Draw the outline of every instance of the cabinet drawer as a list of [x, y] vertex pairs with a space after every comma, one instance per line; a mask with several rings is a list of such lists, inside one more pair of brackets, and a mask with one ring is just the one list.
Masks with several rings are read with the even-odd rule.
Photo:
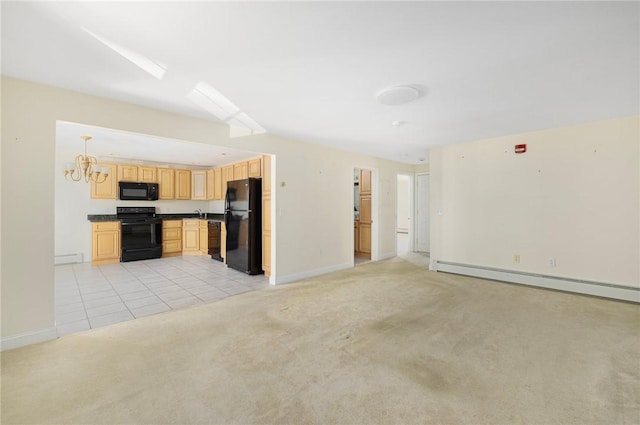
[[175, 240], [173, 241], [163, 241], [163, 254], [178, 252], [182, 252], [182, 244], [181, 240]]
[[109, 231], [118, 230], [119, 228], [119, 222], [94, 222], [93, 225], [93, 231]]
[[182, 220], [164, 220], [163, 223], [163, 228], [181, 228], [182, 226]]
[[168, 228], [163, 229], [163, 241], [178, 240], [180, 240], [182, 236], [182, 232], [180, 228]]
[[187, 219], [183, 220], [183, 228], [198, 228], [199, 226], [199, 221], [201, 220], [195, 219]]

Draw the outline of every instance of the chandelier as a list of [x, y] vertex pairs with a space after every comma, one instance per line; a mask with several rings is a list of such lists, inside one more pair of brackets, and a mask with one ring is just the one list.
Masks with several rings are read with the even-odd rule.
[[85, 155], [80, 154], [76, 156], [75, 163], [69, 163], [65, 164], [64, 175], [67, 180], [79, 182], [82, 178], [86, 182], [102, 183], [107, 179], [110, 170], [108, 167], [104, 167], [97, 165], [97, 160], [95, 157], [87, 155], [87, 142], [93, 137], [86, 135], [81, 136], [85, 143]]

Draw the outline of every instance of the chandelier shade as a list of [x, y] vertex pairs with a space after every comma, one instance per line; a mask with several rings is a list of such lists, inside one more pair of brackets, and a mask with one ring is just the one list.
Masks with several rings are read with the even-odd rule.
[[75, 162], [66, 163], [64, 167], [64, 175], [67, 180], [77, 182], [83, 180], [86, 182], [102, 183], [106, 180], [109, 174], [109, 168], [105, 167], [99, 166], [96, 158], [87, 154], [87, 142], [93, 137], [86, 135], [79, 136], [84, 140], [85, 146], [85, 151], [84, 155], [80, 154], [75, 157]]

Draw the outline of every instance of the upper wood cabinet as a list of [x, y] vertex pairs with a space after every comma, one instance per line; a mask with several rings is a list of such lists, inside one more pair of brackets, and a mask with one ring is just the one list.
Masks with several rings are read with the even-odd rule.
[[214, 190], [212, 199], [216, 200], [220, 200], [224, 199], [225, 194], [226, 190], [226, 184], [223, 192], [222, 185], [222, 168], [217, 168], [213, 170], [214, 176]]
[[191, 173], [191, 200], [207, 200], [207, 170], [192, 170]]
[[224, 166], [221, 171], [222, 175], [222, 198], [224, 198], [226, 194], [227, 186], [227, 182], [229, 181], [233, 181], [234, 179], [234, 166], [232, 165], [227, 165], [229, 166]]
[[361, 169], [360, 172], [360, 194], [363, 195], [370, 195], [371, 193], [371, 170]]
[[157, 167], [154, 167], [133, 165], [121, 164], [117, 164], [117, 181], [145, 182], [150, 183], [158, 183]]
[[177, 169], [175, 171], [175, 199], [187, 200], [191, 199], [191, 170]]
[[154, 183], [158, 183], [157, 169], [156, 167], [140, 166], [138, 168], [138, 178], [140, 182]]
[[175, 179], [175, 170], [166, 168], [158, 168], [157, 172], [159, 187], [159, 199], [162, 200], [175, 199], [175, 185], [174, 181]]
[[262, 193], [271, 193], [271, 181], [272, 177], [271, 162], [271, 155], [263, 155], [262, 162]]
[[138, 181], [138, 166], [134, 165], [118, 164], [117, 167], [117, 182], [123, 181], [136, 182]]
[[248, 164], [245, 160], [245, 162], [241, 162], [233, 164], [233, 180], [236, 180], [247, 179], [249, 175], [248, 174]]
[[109, 174], [107, 178], [104, 182], [100, 183], [91, 182], [91, 198], [96, 199], [117, 199], [117, 164], [99, 163], [100, 166], [109, 168]]
[[207, 170], [207, 200], [219, 200], [223, 199], [222, 192], [222, 169], [220, 168], [213, 169]]
[[248, 177], [258, 177], [256, 178], [262, 177], [262, 165], [261, 167], [262, 160], [261, 158], [257, 158], [248, 161]]

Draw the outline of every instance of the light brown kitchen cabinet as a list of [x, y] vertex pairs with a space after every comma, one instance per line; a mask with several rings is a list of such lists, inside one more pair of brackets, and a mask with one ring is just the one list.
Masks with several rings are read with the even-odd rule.
[[247, 179], [248, 177], [248, 164], [245, 160], [245, 162], [241, 162], [233, 164], [233, 180], [238, 180]]
[[109, 169], [109, 173], [108, 176], [104, 182], [100, 183], [91, 182], [91, 199], [118, 199], [117, 184], [117, 164], [99, 163], [98, 165]]
[[261, 158], [257, 158], [248, 161], [248, 177], [253, 177], [257, 178], [262, 177], [262, 160]]
[[158, 183], [157, 168], [155, 167], [142, 166], [138, 166], [138, 178], [140, 182], [153, 183]]
[[122, 164], [117, 164], [117, 181], [157, 183], [158, 182], [157, 171], [156, 167]]
[[164, 200], [175, 199], [175, 182], [174, 184], [175, 176], [175, 170], [166, 168], [157, 168], [157, 174], [159, 186], [159, 199]]
[[233, 181], [234, 179], [234, 166], [232, 165], [227, 165], [229, 166], [224, 166], [221, 171], [222, 175], [222, 199], [224, 199], [226, 193], [227, 187], [227, 182], [229, 181]]
[[183, 169], [175, 169], [175, 199], [187, 200], [191, 199], [191, 171]]
[[371, 185], [372, 187], [371, 180], [371, 170], [361, 169], [360, 172], [360, 194], [363, 195], [371, 195]]
[[359, 235], [358, 220], [354, 221], [354, 250], [356, 253], [359, 252]]
[[226, 192], [226, 184], [223, 192], [222, 185], [222, 168], [216, 168], [213, 170], [214, 174], [214, 185], [213, 200], [223, 200]]
[[208, 220], [199, 220], [199, 243], [200, 253], [203, 255], [208, 255]]
[[206, 198], [207, 200], [211, 200], [215, 199], [215, 187], [214, 187], [216, 182], [215, 179], [215, 174], [214, 169], [211, 169], [206, 171]]
[[136, 182], [138, 181], [138, 166], [134, 165], [118, 164], [117, 167], [117, 181]]
[[182, 255], [200, 255], [200, 236], [199, 221], [201, 220], [195, 219], [183, 219], [183, 225], [182, 229], [183, 231], [182, 240], [183, 244], [182, 249]]
[[371, 252], [371, 226], [372, 222], [371, 217], [371, 194], [363, 195], [361, 192], [360, 197], [360, 208], [358, 224], [358, 251], [370, 256]]
[[271, 157], [268, 155], [264, 155], [262, 159], [262, 268], [266, 276], [270, 276], [271, 272], [271, 204], [272, 200], [271, 185]]
[[226, 226], [224, 222], [225, 221], [221, 222], [221, 241], [220, 239], [221, 246], [221, 256], [223, 259], [223, 261], [226, 265], [226, 239], [227, 235]]
[[190, 199], [195, 200], [207, 200], [207, 170], [191, 170], [191, 192]]
[[119, 262], [120, 258], [120, 222], [96, 222], [92, 223], [92, 264], [96, 265], [114, 263]]
[[162, 230], [163, 229], [162, 241], [163, 247], [162, 256], [164, 257], [177, 256], [182, 254], [182, 220], [163, 220]]

